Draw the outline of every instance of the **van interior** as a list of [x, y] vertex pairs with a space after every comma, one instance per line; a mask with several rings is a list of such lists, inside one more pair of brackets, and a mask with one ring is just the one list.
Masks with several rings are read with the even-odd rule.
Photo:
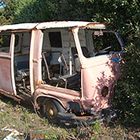
[[[75, 90], [80, 91], [80, 62], [79, 62], [75, 45], [72, 34], [69, 33], [68, 30], [61, 29], [57, 30], [52, 29], [48, 30], [44, 30], [43, 32], [43, 36], [42, 55], [42, 67], [41, 65], [42, 73], [42, 79], [43, 83], [48, 84], [54, 86], [66, 88]], [[18, 91], [23, 93], [23, 92], [27, 93], [30, 92], [29, 65], [29, 56], [31, 36], [31, 32], [18, 32], [20, 33], [16, 33], [16, 42], [15, 51], [14, 63], [15, 67], [15, 79], [16, 87]]]

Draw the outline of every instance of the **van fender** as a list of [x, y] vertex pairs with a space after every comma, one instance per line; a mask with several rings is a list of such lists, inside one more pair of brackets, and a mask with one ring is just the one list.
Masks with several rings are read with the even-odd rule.
[[44, 103], [46, 99], [47, 100], [52, 100], [57, 101], [65, 110], [65, 107], [61, 100], [60, 100], [57, 98], [48, 94], [41, 93], [37, 95], [35, 95], [33, 101], [34, 99], [34, 105], [36, 109], [40, 109], [40, 105]]
[[39, 116], [40, 115], [43, 117], [47, 118], [49, 122], [60, 122], [57, 120], [65, 121], [63, 120], [67, 121], [65, 120], [70, 120], [75, 117], [75, 114], [71, 113], [68, 113], [67, 110], [59, 99], [49, 95], [42, 95], [44, 94], [37, 96], [35, 100], [36, 108], [39, 112]]

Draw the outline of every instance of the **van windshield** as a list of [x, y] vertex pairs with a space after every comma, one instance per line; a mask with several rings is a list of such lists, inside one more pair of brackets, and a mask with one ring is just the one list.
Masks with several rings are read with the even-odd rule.
[[109, 54], [113, 52], [119, 52], [123, 49], [122, 48], [118, 40], [117, 34], [115, 32], [103, 30], [89, 30], [85, 29], [87, 30], [80, 29], [79, 32], [79, 38], [82, 50], [84, 56], [88, 58], [91, 57], [97, 56], [105, 54]]

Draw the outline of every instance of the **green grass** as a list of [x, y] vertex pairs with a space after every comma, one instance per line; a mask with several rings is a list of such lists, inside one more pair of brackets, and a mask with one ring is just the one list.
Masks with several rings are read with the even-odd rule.
[[[67, 137], [68, 133], [65, 129], [58, 127], [53, 126], [48, 123], [47, 119], [40, 118], [36, 113], [31, 110], [24, 107], [13, 101], [7, 98], [7, 99], [8, 100], [10, 100], [10, 102], [8, 101], [4, 101], [7, 100], [5, 99], [0, 100], [0, 135], [0, 139], [4, 137], [6, 133], [7, 135], [9, 132], [2, 131], [3, 128], [12, 129], [14, 129], [22, 133], [24, 133], [25, 136], [30, 133], [45, 133], [46, 139], [51, 139], [51, 136], [53, 139], [64, 136], [63, 137], [64, 139]], [[48, 135], [49, 132], [49, 137]]]
[[48, 123], [47, 119], [41, 118], [32, 110], [17, 103], [12, 100], [9, 99], [4, 97], [5, 98], [0, 99], [0, 139], [2, 139], [6, 136], [12, 132], [4, 130], [3, 129], [3, 128], [10, 129], [14, 129], [23, 134], [25, 135], [19, 136], [20, 140], [24, 139], [29, 135], [34, 138], [35, 137], [44, 137], [44, 139], [49, 140], [120, 140], [125, 139], [128, 137], [134, 137], [134, 138], [139, 134], [133, 133], [133, 132], [118, 125], [112, 127], [106, 126], [98, 121], [96, 121], [93, 125], [89, 126], [90, 125], [84, 126], [86, 125], [69, 128], [68, 128]]

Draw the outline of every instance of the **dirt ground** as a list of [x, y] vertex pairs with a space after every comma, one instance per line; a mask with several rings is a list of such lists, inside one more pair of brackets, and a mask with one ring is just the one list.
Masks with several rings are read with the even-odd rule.
[[[87, 140], [140, 140], [140, 129], [128, 129], [121, 127], [123, 126], [117, 125], [112, 127], [103, 125], [97, 121], [94, 125], [88, 126], [80, 126], [68, 128], [64, 126], [64, 127], [53, 124], [48, 123], [47, 119], [42, 118], [38, 116], [38, 114], [33, 111], [33, 109], [27, 106], [21, 105], [14, 101], [6, 97], [0, 96], [0, 140], [31, 140], [29, 139], [36, 140]], [[7, 139], [10, 138], [12, 139]]]

